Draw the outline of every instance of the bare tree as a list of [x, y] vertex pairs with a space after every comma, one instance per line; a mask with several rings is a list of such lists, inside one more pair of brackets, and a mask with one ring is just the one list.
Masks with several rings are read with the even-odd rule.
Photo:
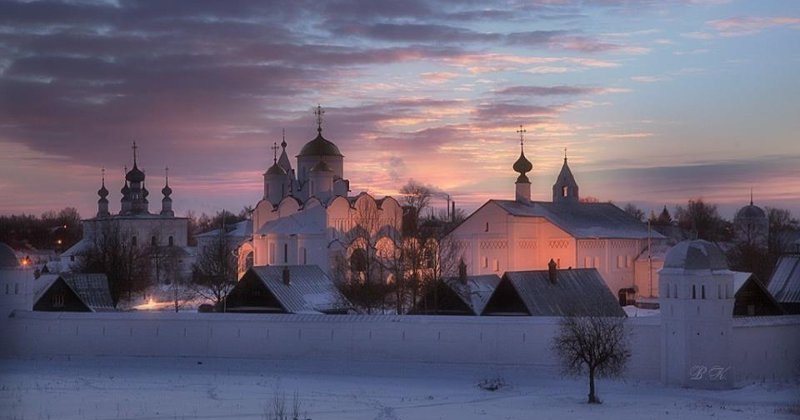
[[196, 292], [204, 298], [213, 300], [215, 305], [219, 306], [223, 302], [224, 298], [236, 284], [237, 268], [237, 260], [234, 252], [234, 248], [229, 242], [222, 229], [220, 233], [205, 246], [201, 247], [193, 268], [192, 282], [196, 287]]
[[561, 319], [559, 330], [554, 338], [552, 348], [555, 352], [565, 373], [575, 375], [579, 375], [588, 372], [589, 380], [588, 403], [595, 404], [602, 403], [596, 394], [595, 376], [617, 376], [621, 375], [631, 354], [628, 339], [628, 332], [624, 323], [624, 318], [591, 316], [580, 317], [570, 316]]
[[675, 214], [679, 226], [685, 231], [695, 233], [699, 239], [703, 239], [711, 241], [718, 241], [730, 239], [731, 234], [728, 223], [719, 216], [716, 205], [706, 203], [700, 198], [689, 200], [686, 207], [681, 206], [677, 206]]
[[623, 210], [627, 213], [641, 222], [645, 221], [645, 215], [644, 211], [632, 203], [628, 203], [624, 206]]
[[108, 279], [112, 298], [116, 306], [123, 295], [130, 297], [131, 293], [144, 290], [150, 283], [150, 277], [148, 255], [145, 249], [139, 246], [134, 242], [135, 236], [128, 230], [123, 229], [118, 222], [108, 222], [98, 226], [98, 230], [94, 232], [93, 239], [89, 247], [80, 254], [76, 265], [74, 269], [78, 272], [86, 272], [105, 273]]

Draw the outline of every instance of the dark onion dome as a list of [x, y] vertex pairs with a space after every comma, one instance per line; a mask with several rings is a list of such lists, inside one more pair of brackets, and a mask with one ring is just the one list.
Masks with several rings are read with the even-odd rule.
[[173, 191], [172, 190], [169, 186], [168, 183], [161, 191], [164, 196], [167, 196], [171, 195]]
[[303, 146], [298, 156], [336, 156], [341, 157], [343, 156], [337, 146], [323, 137], [320, 132], [317, 137]]
[[742, 218], [751, 219], [765, 219], [767, 218], [766, 214], [763, 209], [755, 205], [751, 204], [744, 207], [737, 211], [735, 218], [738, 219]]
[[126, 181], [123, 187], [120, 191], [123, 196], [123, 199], [127, 198], [130, 193], [130, 189], [127, 182]]
[[131, 182], [143, 182], [145, 178], [145, 174], [134, 164], [134, 166], [126, 175], [126, 180], [130, 181]]
[[108, 196], [109, 195], [109, 191], [106, 188], [104, 184], [103, 184], [97, 193], [101, 198], [104, 198]]
[[703, 240], [688, 240], [679, 243], [671, 248], [667, 253], [665, 257], [664, 264], [664, 268], [673, 268], [695, 270], [727, 270], [728, 266], [726, 258], [722, 250], [716, 244]]
[[332, 172], [332, 171], [328, 165], [323, 161], [319, 161], [318, 163], [313, 166], [310, 170], [310, 172]]
[[521, 152], [520, 156], [517, 161], [513, 165], [513, 171], [523, 174], [531, 171], [533, 167], [532, 163], [525, 157], [524, 152]]
[[266, 171], [265, 175], [279, 175], [284, 176], [287, 174], [285, 170], [279, 165], [275, 163]]
[[4, 243], [0, 242], [0, 270], [5, 269], [12, 268], [16, 268], [20, 266], [20, 263], [16, 255], [11, 247]]

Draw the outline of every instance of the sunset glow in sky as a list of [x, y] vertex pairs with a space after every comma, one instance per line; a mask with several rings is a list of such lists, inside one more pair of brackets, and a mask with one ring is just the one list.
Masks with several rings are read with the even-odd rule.
[[326, 110], [322, 133], [345, 154], [345, 172], [353, 191], [393, 195], [411, 178], [449, 192], [460, 206], [473, 210], [489, 198], [513, 198], [515, 173], [510, 169], [519, 152], [518, 125], [526, 127], [526, 154], [533, 163], [533, 199], [548, 200], [566, 148], [582, 195], [658, 209], [699, 197], [718, 205], [726, 218], [748, 201], [752, 186], [757, 204], [787, 208], [800, 217], [800, 4], [795, 1], [694, 0], [403, 1], [179, 1], [74, 0], [63, 2], [1, 2], [0, 15], [0, 213], [35, 213], [74, 205], [84, 218], [95, 215], [101, 168], [105, 167], [112, 212], [118, 212], [124, 165], [132, 165], [130, 142], [138, 142], [140, 168], [146, 172], [152, 212], [159, 209], [165, 166], [169, 166], [175, 212], [238, 210], [262, 198], [262, 174], [271, 163], [273, 142], [279, 143], [284, 128], [291, 158], [317, 134], [313, 109], [319, 103]]

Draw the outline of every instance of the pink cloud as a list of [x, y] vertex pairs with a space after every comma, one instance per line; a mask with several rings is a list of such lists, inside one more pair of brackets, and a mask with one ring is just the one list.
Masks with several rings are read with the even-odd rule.
[[744, 16], [710, 21], [706, 23], [714, 29], [722, 36], [730, 37], [735, 36], [740, 36], [758, 33], [766, 29], [774, 27], [788, 27], [794, 29], [800, 29], [800, 18], [796, 17], [777, 16], [775, 17], [762, 17]]

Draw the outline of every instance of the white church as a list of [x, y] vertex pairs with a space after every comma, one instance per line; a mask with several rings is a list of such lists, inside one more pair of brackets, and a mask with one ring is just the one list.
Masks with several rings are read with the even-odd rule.
[[264, 186], [262, 199], [256, 204], [252, 217], [252, 238], [239, 248], [239, 266], [243, 271], [252, 266], [281, 265], [317, 265], [330, 276], [338, 257], [350, 258], [354, 252], [362, 252], [368, 248], [365, 240], [388, 252], [401, 232], [402, 220], [402, 208], [396, 200], [390, 197], [376, 199], [365, 192], [350, 196], [349, 182], [344, 176], [344, 157], [337, 146], [322, 136], [322, 118], [324, 111], [318, 106], [315, 112], [317, 119], [317, 136], [303, 146], [297, 156], [297, 168], [293, 168], [286, 151], [287, 141], [282, 140], [280, 157], [277, 153], [278, 147], [274, 146], [273, 163], [263, 175]]
[[524, 154], [524, 130], [520, 127], [520, 155], [512, 168], [518, 175], [515, 183], [516, 195], [514, 200], [493, 199], [488, 201], [449, 234], [461, 251], [470, 275], [499, 274], [509, 271], [546, 270], [551, 259], [562, 269], [573, 268], [596, 268], [614, 294], [636, 292], [639, 296], [658, 297], [658, 271], [664, 261], [647, 261], [649, 248], [665, 240], [658, 232], [650, 232], [646, 225], [611, 203], [584, 202], [580, 199], [579, 188], [565, 155], [562, 168], [552, 188], [552, 201], [531, 201], [531, 183], [527, 175], [534, 167]]
[[[150, 193], [145, 184], [146, 174], [138, 167], [137, 154], [138, 147], [134, 141], [133, 148], [133, 167], [129, 170], [125, 169], [125, 176], [121, 190], [120, 209], [118, 213], [111, 213], [108, 198], [110, 194], [105, 185], [105, 170], [102, 178], [101, 187], [98, 191], [98, 210], [95, 217], [83, 220], [83, 236], [81, 240], [60, 255], [61, 270], [67, 271], [80, 260], [81, 254], [90, 249], [101, 236], [116, 231], [130, 244], [146, 250], [152, 254], [157, 250], [168, 251], [178, 258], [174, 276], [180, 276], [184, 279], [190, 276], [194, 253], [187, 243], [188, 227], [188, 219], [184, 217], [176, 217], [172, 207], [172, 189], [169, 185], [168, 168], [165, 176], [164, 185], [162, 189], [161, 210], [151, 212], [148, 198]], [[156, 280], [162, 282], [172, 279], [161, 278]]]

